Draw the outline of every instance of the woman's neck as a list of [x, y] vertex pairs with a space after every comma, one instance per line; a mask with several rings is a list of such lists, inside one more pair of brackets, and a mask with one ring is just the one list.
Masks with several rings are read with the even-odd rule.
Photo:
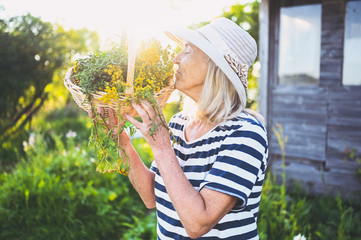
[[189, 119], [186, 124], [184, 132], [186, 141], [192, 141], [197, 139], [203, 136], [204, 135], [216, 126], [218, 124], [213, 124], [205, 123], [199, 120], [191, 119]]

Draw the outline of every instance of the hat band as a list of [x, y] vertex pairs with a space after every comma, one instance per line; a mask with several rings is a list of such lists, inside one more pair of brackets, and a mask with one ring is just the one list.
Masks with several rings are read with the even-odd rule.
[[248, 82], [247, 78], [248, 72], [248, 68], [246, 64], [242, 64], [239, 60], [235, 60], [238, 58], [235, 55], [230, 52], [224, 55], [225, 58], [228, 63], [237, 75], [241, 81], [245, 89], [248, 89]]

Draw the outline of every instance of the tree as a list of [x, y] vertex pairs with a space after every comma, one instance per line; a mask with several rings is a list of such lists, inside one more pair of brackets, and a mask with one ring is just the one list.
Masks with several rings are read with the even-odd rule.
[[[8, 142], [17, 138], [18, 142], [22, 142], [20, 135], [21, 135], [26, 124], [30, 121], [32, 117], [43, 105], [49, 94], [44, 90], [48, 84], [52, 82], [54, 74], [68, 63], [75, 52], [83, 52], [88, 50], [85, 39], [87, 31], [83, 29], [78, 31], [74, 30], [66, 31], [60, 26], [55, 27], [52, 25], [28, 14], [23, 16], [11, 18], [7, 20], [0, 20], [0, 126], [0, 157], [4, 157], [10, 148], [14, 147]], [[93, 39], [97, 39], [92, 32], [87, 35], [93, 35]]]

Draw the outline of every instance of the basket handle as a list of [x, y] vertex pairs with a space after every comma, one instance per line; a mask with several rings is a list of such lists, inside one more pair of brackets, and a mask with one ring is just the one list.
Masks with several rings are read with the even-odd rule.
[[130, 94], [133, 95], [134, 93], [134, 85], [133, 87], [134, 79], [135, 63], [136, 53], [136, 49], [135, 42], [133, 37], [129, 37], [128, 40], [128, 60], [127, 79], [127, 83], [126, 94]]

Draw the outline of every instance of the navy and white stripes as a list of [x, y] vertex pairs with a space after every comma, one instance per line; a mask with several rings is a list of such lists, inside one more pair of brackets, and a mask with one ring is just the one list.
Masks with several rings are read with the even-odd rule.
[[[268, 146], [266, 132], [262, 124], [253, 117], [245, 113], [241, 113], [238, 117], [217, 126], [195, 141], [186, 141], [184, 134], [184, 127], [187, 121], [187, 117], [180, 113], [172, 118], [169, 125], [177, 141], [174, 147], [174, 151], [185, 175], [195, 189], [200, 191], [203, 187], [234, 196], [239, 199], [235, 207], [221, 219], [217, 225], [200, 239], [258, 239], [257, 227], [256, 223], [262, 187], [268, 160]], [[168, 195], [155, 161], [150, 168], [156, 173], [155, 184], [156, 205], [158, 222], [158, 239], [190, 239], [182, 225]]]

